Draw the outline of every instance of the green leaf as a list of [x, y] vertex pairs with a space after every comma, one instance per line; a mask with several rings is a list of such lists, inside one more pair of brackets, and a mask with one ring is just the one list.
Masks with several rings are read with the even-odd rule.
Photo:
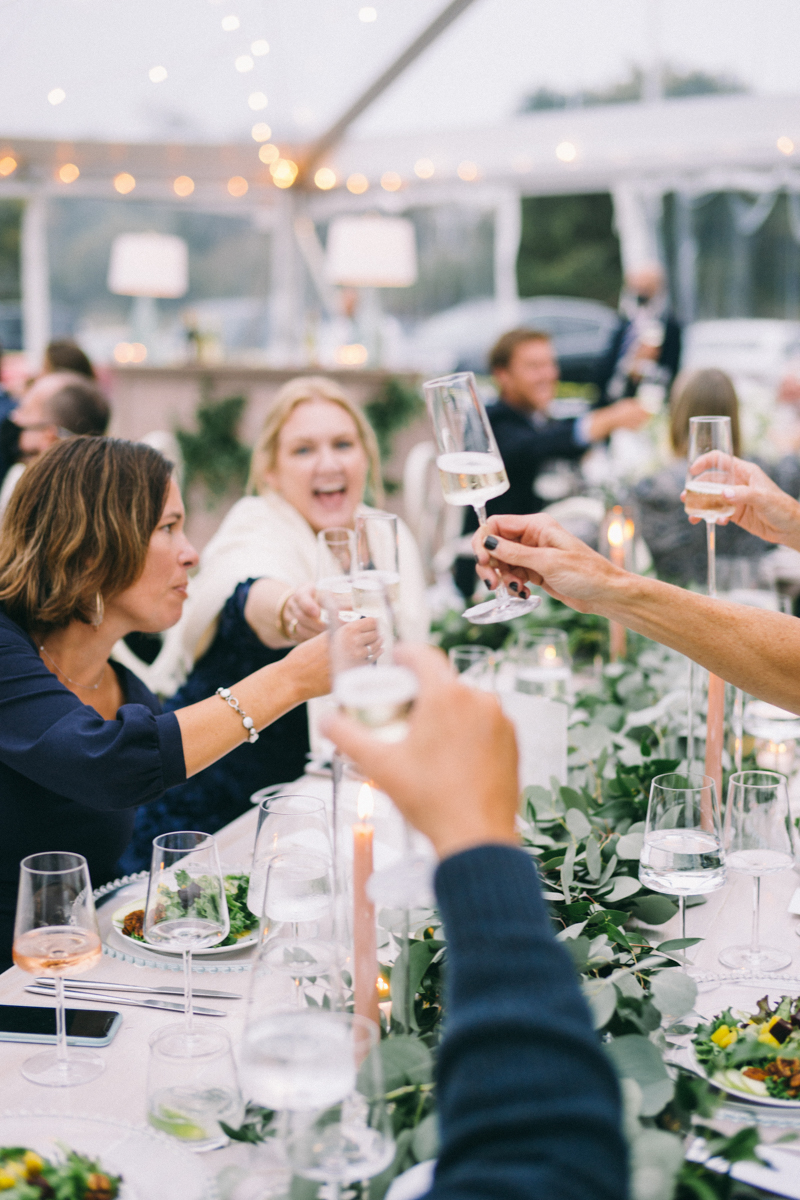
[[602, 862], [600, 846], [596, 838], [590, 837], [586, 843], [586, 860], [587, 870], [590, 876], [594, 880], [598, 880], [602, 870]]
[[665, 896], [653, 894], [637, 898], [633, 903], [632, 910], [634, 916], [639, 920], [648, 925], [660, 925], [665, 923], [673, 917], [678, 911], [678, 903]]
[[560, 880], [565, 902], [569, 903], [570, 899], [570, 888], [573, 881], [574, 865], [576, 854], [576, 848], [573, 843], [568, 849], [565, 855], [564, 861], [560, 868]]
[[565, 810], [572, 808], [576, 808], [585, 813], [588, 811], [585, 798], [577, 791], [567, 786], [562, 786], [559, 790], [559, 796], [564, 806]]
[[554, 807], [552, 793], [540, 785], [532, 785], [524, 789], [523, 796], [524, 801], [533, 806], [535, 817], [538, 821], [550, 820], [559, 815]]
[[615, 848], [617, 854], [620, 859], [627, 860], [638, 860], [640, 856], [644, 841], [643, 834], [638, 832], [631, 833], [629, 832], [620, 838]]
[[613, 984], [607, 979], [590, 978], [582, 981], [581, 986], [584, 997], [590, 1008], [595, 1029], [601, 1029], [610, 1021], [616, 1009], [618, 996]]
[[697, 994], [697, 985], [691, 977], [678, 969], [668, 968], [655, 974], [651, 979], [651, 991], [652, 1001], [663, 1015], [676, 1020], [690, 1011], [694, 1005]]
[[568, 830], [577, 841], [583, 840], [591, 833], [592, 827], [587, 817], [581, 809], [577, 807], [569, 807], [566, 813], [565, 820]]
[[635, 1034], [629, 1034], [615, 1039], [604, 1047], [620, 1077], [634, 1079], [642, 1091], [641, 1116], [656, 1116], [672, 1098], [674, 1088], [658, 1049], [648, 1038]]
[[631, 896], [640, 891], [642, 886], [638, 879], [635, 879], [629, 876], [618, 876], [614, 881], [610, 892], [605, 895], [604, 899], [612, 903], [617, 903], [627, 899]]
[[679, 939], [672, 939], [664, 941], [658, 944], [657, 949], [661, 952], [669, 952], [684, 949], [700, 943], [704, 939], [700, 938], [681, 938]]
[[634, 1137], [630, 1146], [631, 1164], [631, 1191], [636, 1200], [672, 1200], [675, 1193], [675, 1181], [683, 1163], [683, 1148], [681, 1138], [664, 1130], [647, 1128]]
[[422, 1120], [414, 1131], [411, 1143], [411, 1148], [417, 1162], [427, 1161], [438, 1157], [440, 1140], [437, 1114], [432, 1112]]
[[390, 984], [390, 994], [396, 1019], [403, 1025], [406, 1001], [406, 984], [408, 984], [410, 997], [409, 1010], [410, 1023], [413, 1030], [418, 1028], [413, 1003], [423, 978], [435, 956], [445, 943], [435, 939], [412, 939], [408, 945], [404, 946], [393, 967]]
[[386, 1091], [390, 1093], [403, 1086], [420, 1084], [430, 1082], [433, 1076], [433, 1060], [430, 1050], [418, 1037], [399, 1035], [385, 1038], [380, 1042], [379, 1047]]

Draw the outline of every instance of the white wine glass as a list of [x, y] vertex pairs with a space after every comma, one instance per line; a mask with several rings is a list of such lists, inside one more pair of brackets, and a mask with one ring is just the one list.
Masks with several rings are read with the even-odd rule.
[[330, 826], [324, 802], [317, 797], [301, 794], [285, 794], [284, 785], [274, 785], [254, 793], [252, 800], [259, 802], [258, 815], [247, 901], [249, 910], [260, 919], [263, 915], [267, 874], [270, 862], [275, 855], [306, 851], [328, 859], [333, 853]]
[[671, 773], [657, 776], [652, 780], [646, 820], [643, 846], [640, 856], [639, 879], [648, 889], [678, 897], [682, 939], [686, 939], [685, 902], [686, 896], [710, 893], [725, 884], [726, 878], [725, 858], [722, 843], [719, 806], [714, 781], [709, 776]]
[[745, 771], [732, 775], [729, 784], [724, 833], [727, 866], [731, 870], [751, 875], [753, 880], [753, 905], [750, 944], [725, 947], [718, 956], [723, 965], [735, 969], [749, 969], [756, 972], [779, 970], [789, 966], [792, 955], [784, 950], [763, 945], [760, 941], [760, 884], [763, 876], [790, 869], [794, 866], [794, 849], [786, 778], [777, 772], [763, 771]]
[[157, 947], [181, 952], [183, 958], [185, 1026], [187, 1037], [192, 1035], [192, 951], [216, 945], [228, 935], [230, 924], [224, 881], [215, 838], [201, 831], [178, 831], [160, 835], [153, 839], [153, 848], [143, 927], [144, 940]]
[[21, 861], [13, 946], [13, 960], [19, 968], [36, 976], [53, 977], [55, 981], [56, 1017], [56, 1046], [25, 1060], [21, 1073], [32, 1082], [47, 1086], [72, 1086], [88, 1082], [100, 1075], [104, 1068], [104, 1059], [89, 1049], [67, 1047], [63, 980], [65, 976], [86, 973], [101, 960], [102, 950], [87, 861], [83, 855], [65, 852], [46, 852], [28, 856]]
[[[509, 486], [507, 474], [472, 372], [464, 372], [425, 382], [424, 391], [436, 439], [437, 460], [445, 501], [454, 506], [473, 506], [480, 525], [487, 523], [486, 503], [506, 492]], [[517, 598], [511, 596], [501, 582], [493, 599], [468, 609], [463, 614], [469, 621], [479, 624], [507, 621], [531, 612], [541, 604], [539, 597]]]
[[716, 596], [715, 526], [717, 522], [730, 517], [736, 509], [734, 503], [723, 495], [724, 489], [734, 484], [732, 427], [730, 417], [724, 416], [692, 417], [689, 422], [689, 444], [684, 507], [688, 516], [701, 518], [706, 522], [708, 554], [708, 595]]
[[254, 967], [255, 974], [270, 973], [282, 974], [294, 980], [294, 1005], [301, 1007], [304, 999], [303, 988], [308, 982], [323, 979], [333, 972], [338, 955], [335, 935], [333, 857], [301, 850], [273, 855], [268, 863], [261, 940]]

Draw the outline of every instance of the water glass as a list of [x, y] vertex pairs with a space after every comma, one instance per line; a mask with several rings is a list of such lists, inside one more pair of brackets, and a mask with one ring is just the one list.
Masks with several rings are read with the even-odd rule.
[[335, 967], [337, 956], [334, 917], [333, 859], [302, 850], [273, 856], [268, 865], [261, 941], [254, 969], [259, 973], [279, 973], [294, 981], [294, 1003], [299, 1007], [303, 1001], [303, 981], [327, 976]]
[[647, 887], [655, 891], [678, 897], [681, 923], [681, 937], [685, 938], [685, 896], [709, 893], [724, 885], [726, 878], [725, 858], [722, 843], [719, 805], [714, 782], [709, 776], [670, 773], [654, 777], [651, 784], [643, 846], [640, 856], [639, 879]]
[[453, 647], [448, 651], [448, 659], [460, 676], [460, 682], [481, 690], [490, 691], [494, 690], [494, 676], [497, 664], [497, 659], [494, 651], [485, 646], [467, 644]]
[[791, 954], [782, 949], [761, 945], [760, 940], [760, 884], [762, 876], [793, 868], [794, 862], [794, 848], [786, 779], [781, 773], [768, 771], [748, 771], [735, 774], [730, 777], [724, 831], [724, 841], [728, 869], [753, 876], [753, 905], [750, 944], [729, 946], [720, 952], [719, 959], [724, 965], [734, 969], [747, 969], [758, 972], [784, 969], [791, 963]]
[[237, 1128], [242, 1123], [244, 1109], [229, 1037], [223, 1030], [206, 1028], [188, 1033], [183, 1025], [168, 1025], [151, 1034], [147, 1086], [147, 1118], [150, 1125], [184, 1142], [191, 1150], [202, 1151], [220, 1148], [229, 1142], [218, 1122]]
[[368, 1054], [373, 1043], [363, 1026], [376, 1029], [371, 1023], [347, 1013], [307, 1008], [257, 1016], [247, 1023], [242, 1041], [241, 1062], [242, 1089], [248, 1100], [276, 1111], [317, 1111], [338, 1103], [354, 1090], [359, 1062]]
[[247, 900], [248, 908], [259, 918], [263, 917], [267, 874], [270, 860], [277, 854], [307, 851], [328, 860], [332, 857], [332, 844], [330, 828], [324, 802], [316, 797], [305, 795], [287, 795], [282, 790], [282, 784], [257, 791], [250, 799], [259, 804], [258, 818]]

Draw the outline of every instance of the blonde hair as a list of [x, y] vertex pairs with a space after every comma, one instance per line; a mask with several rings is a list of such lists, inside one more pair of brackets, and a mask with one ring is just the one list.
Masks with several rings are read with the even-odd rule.
[[739, 403], [733, 383], [727, 374], [715, 367], [680, 373], [673, 386], [670, 397], [670, 436], [673, 449], [676, 454], [683, 456], [688, 452], [689, 418], [703, 416], [728, 416], [731, 420], [733, 451], [736, 456], [740, 455]]
[[266, 474], [275, 468], [280, 434], [285, 423], [295, 409], [305, 403], [322, 400], [336, 404], [350, 415], [356, 426], [358, 436], [368, 461], [368, 484], [373, 505], [382, 507], [384, 499], [379, 450], [375, 433], [362, 411], [334, 381], [322, 376], [309, 376], [292, 379], [279, 390], [274, 404], [267, 415], [253, 451], [247, 487], [248, 494], [261, 494], [268, 486], [265, 481]]

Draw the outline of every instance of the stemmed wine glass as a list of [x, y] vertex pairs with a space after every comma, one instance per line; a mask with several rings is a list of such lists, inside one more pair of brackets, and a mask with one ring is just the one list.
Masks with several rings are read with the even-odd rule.
[[182, 952], [184, 971], [185, 1032], [188, 1037], [192, 1034], [192, 951], [216, 945], [228, 935], [230, 924], [224, 882], [215, 838], [200, 831], [179, 831], [160, 835], [153, 839], [153, 848], [143, 927], [144, 938], [149, 944]]
[[[454, 506], [473, 506], [481, 526], [487, 522], [486, 502], [508, 491], [509, 483], [506, 471], [472, 372], [464, 372], [425, 382], [424, 390], [437, 444], [437, 460], [445, 501]], [[501, 581], [496, 590], [495, 598], [466, 610], [463, 615], [473, 623], [481, 624], [505, 621], [527, 614], [540, 605], [540, 598], [531, 596], [526, 599], [511, 597]]]
[[338, 952], [335, 936], [333, 862], [331, 857], [299, 850], [273, 855], [268, 864], [264, 904], [262, 938], [254, 970], [258, 974], [278, 973], [294, 980], [294, 1001], [299, 1008], [303, 1001], [303, 981], [329, 976], [336, 964]]
[[317, 535], [318, 551], [316, 589], [317, 602], [322, 610], [322, 619], [325, 620], [326, 595], [335, 597], [340, 608], [351, 609], [351, 579], [356, 567], [356, 536], [354, 531], [345, 527], [332, 527], [321, 531]]
[[687, 515], [701, 518], [706, 522], [708, 554], [708, 594], [716, 597], [715, 524], [731, 516], [736, 506], [723, 495], [723, 490], [734, 483], [732, 458], [733, 453], [731, 417], [725, 416], [692, 417], [689, 422], [689, 445], [684, 507]]
[[654, 777], [651, 784], [643, 846], [640, 856], [639, 880], [651, 890], [678, 897], [682, 939], [686, 938], [685, 899], [688, 895], [704, 894], [716, 890], [726, 882], [725, 856], [722, 846], [719, 805], [714, 782], [709, 776], [670, 773]]
[[47, 1086], [72, 1086], [91, 1081], [104, 1070], [104, 1060], [89, 1049], [67, 1048], [63, 981], [65, 976], [86, 973], [101, 959], [102, 949], [87, 862], [83, 855], [65, 852], [48, 852], [30, 855], [21, 861], [12, 957], [18, 967], [37, 976], [52, 976], [55, 981], [56, 1019], [56, 1046], [27, 1059], [22, 1065], [22, 1074], [30, 1081]]
[[400, 580], [398, 526], [398, 517], [391, 513], [377, 510], [357, 516], [355, 528], [357, 569], [359, 573], [367, 572], [382, 583], [391, 604], [396, 608], [400, 599]]
[[248, 907], [255, 916], [261, 918], [264, 912], [266, 880], [270, 862], [275, 855], [306, 851], [325, 858], [330, 858], [332, 854], [331, 833], [324, 803], [321, 799], [309, 795], [284, 793], [282, 785], [274, 785], [254, 794], [253, 799], [259, 798], [258, 821], [251, 868], [247, 902]]
[[736, 969], [747, 968], [757, 972], [779, 970], [789, 966], [792, 957], [786, 951], [760, 944], [760, 884], [762, 876], [790, 869], [794, 866], [794, 849], [786, 778], [779, 773], [766, 771], [744, 771], [730, 777], [724, 830], [726, 857], [728, 869], [751, 875], [753, 879], [753, 908], [750, 946], [734, 945], [721, 950], [719, 957], [724, 966]]

